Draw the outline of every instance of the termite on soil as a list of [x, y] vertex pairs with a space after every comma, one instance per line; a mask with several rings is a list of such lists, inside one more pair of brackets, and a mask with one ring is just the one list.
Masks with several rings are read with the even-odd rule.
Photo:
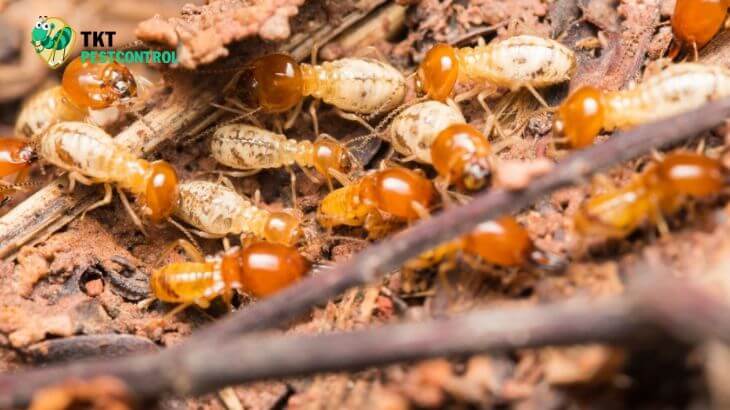
[[436, 44], [428, 51], [417, 72], [417, 87], [431, 99], [443, 101], [450, 97], [457, 83], [475, 83], [474, 89], [454, 98], [458, 101], [478, 95], [480, 103], [489, 111], [483, 100], [487, 93], [484, 86], [489, 85], [505, 88], [514, 91], [522, 87], [527, 88], [544, 106], [548, 106], [535, 89], [567, 81], [573, 75], [576, 65], [575, 55], [571, 50], [554, 40], [528, 35], [520, 35], [501, 41], [475, 47], [458, 48], [445, 44]]
[[645, 223], [649, 222], [658, 225], [661, 232], [668, 233], [668, 228], [663, 216], [677, 211], [685, 203], [687, 198], [704, 198], [721, 192], [728, 179], [727, 171], [719, 161], [700, 154], [684, 152], [675, 152], [669, 154], [659, 162], [649, 164], [647, 168], [626, 185], [620, 188], [612, 187], [606, 192], [594, 196], [586, 200], [574, 216], [574, 227], [577, 233], [583, 237], [612, 238], [623, 238]]
[[179, 196], [174, 215], [181, 220], [197, 228], [196, 234], [205, 237], [218, 238], [233, 234], [255, 237], [273, 243], [292, 245], [298, 241], [302, 233], [299, 219], [287, 212], [272, 212], [258, 207], [232, 189], [217, 183], [205, 181], [190, 181], [178, 184]]
[[40, 158], [68, 172], [71, 191], [76, 181], [85, 185], [104, 184], [105, 192], [104, 198], [90, 207], [87, 211], [110, 203], [112, 198], [111, 184], [115, 184], [125, 206], [136, 224], [142, 229], [141, 221], [132, 210], [121, 189], [128, 190], [142, 200], [145, 213], [154, 222], [159, 222], [168, 218], [174, 210], [178, 199], [178, 180], [176, 172], [170, 164], [162, 160], [151, 162], [139, 158], [125, 148], [118, 145], [110, 135], [96, 126], [79, 122], [62, 122], [53, 125], [34, 139], [33, 144]]
[[520, 266], [546, 270], [556, 270], [564, 266], [563, 262], [537, 248], [524, 227], [512, 216], [505, 216], [500, 218], [481, 223], [469, 233], [457, 239], [439, 246], [406, 263], [405, 268], [410, 271], [422, 270], [435, 265], [447, 259], [454, 258], [457, 253], [478, 257], [485, 262], [504, 267], [516, 267]]
[[[286, 167], [296, 164], [303, 168], [313, 167], [321, 174], [326, 177], [331, 186], [331, 176], [338, 178], [350, 173], [357, 161], [340, 142], [324, 134], [319, 136], [314, 142], [306, 140], [299, 141], [287, 138], [283, 135], [250, 125], [240, 124], [232, 124], [218, 128], [214, 133], [210, 142], [211, 155], [220, 163], [235, 169], [250, 171], [257, 171], [262, 169]], [[294, 174], [292, 173], [292, 187], [294, 184]]]
[[388, 232], [390, 227], [386, 221], [383, 214], [388, 214], [400, 220], [411, 221], [426, 216], [433, 199], [434, 193], [433, 187], [430, 181], [416, 172], [403, 168], [389, 168], [369, 173], [351, 184], [335, 190], [323, 198], [318, 209], [317, 220], [323, 226], [329, 228], [340, 225], [355, 226], [362, 226], [367, 230], [371, 237], [379, 237]]
[[165, 302], [181, 304], [167, 315], [173, 315], [194, 304], [204, 309], [209, 307], [212, 300], [221, 295], [229, 305], [234, 289], [239, 289], [256, 297], [265, 297], [275, 293], [297, 281], [308, 271], [310, 263], [298, 253], [296, 249], [284, 245], [264, 242], [255, 242], [242, 248], [234, 247], [219, 256], [204, 257], [193, 245], [182, 241], [183, 249], [192, 257], [193, 261], [171, 263], [153, 272], [150, 278], [150, 287], [154, 296]]
[[559, 141], [564, 138], [569, 145], [575, 148], [581, 148], [592, 144], [601, 130], [623, 129], [655, 121], [698, 108], [709, 101], [717, 100], [730, 96], [730, 71], [722, 67], [690, 63], [679, 63], [671, 66], [659, 73], [648, 78], [632, 89], [608, 92], [589, 86], [582, 87], [573, 92], [559, 107], [554, 122], [554, 137]]
[[[369, 127], [357, 114], [374, 115], [387, 112], [400, 105], [405, 96], [406, 84], [404, 76], [395, 68], [384, 62], [365, 58], [345, 58], [320, 64], [297, 63], [292, 57], [284, 54], [271, 54], [255, 59], [251, 66], [253, 92], [261, 110], [274, 113], [287, 111], [299, 105], [305, 96], [311, 96], [346, 112], [340, 113], [343, 117], [360, 122]], [[311, 108], [316, 133], [319, 133], [314, 104]]]
[[128, 68], [123, 65], [114, 62], [94, 64], [90, 62], [82, 62], [80, 57], [76, 57], [65, 69], [62, 79], [61, 85], [41, 91], [30, 97], [22, 109], [16, 121], [15, 128], [16, 135], [29, 138], [39, 134], [52, 124], [65, 121], [79, 121], [88, 117], [89, 111], [107, 108], [117, 105], [128, 104], [137, 96], [138, 88], [137, 82]]

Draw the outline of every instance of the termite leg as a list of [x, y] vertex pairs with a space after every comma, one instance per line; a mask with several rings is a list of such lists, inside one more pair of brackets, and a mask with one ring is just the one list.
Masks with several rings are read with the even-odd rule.
[[112, 202], [112, 193], [113, 193], [111, 185], [105, 182], [104, 187], [104, 197], [100, 200], [96, 202], [83, 211], [80, 218], [82, 221], [85, 217], [86, 213], [91, 211], [99, 207], [107, 205]]
[[198, 252], [202, 255], [202, 250], [190, 231], [171, 217], [167, 219], [168, 222], [182, 232], [191, 244], [196, 248]]
[[165, 247], [156, 261], [154, 266], [161, 266], [163, 261], [178, 247], [183, 250], [186, 256], [194, 262], [200, 263], [205, 261], [205, 258], [202, 252], [196, 245], [189, 241], [184, 239], [177, 239]]
[[524, 86], [537, 100], [544, 108], [550, 112], [554, 111], [554, 108], [549, 106], [543, 98], [539, 93], [533, 86], [529, 84], [525, 84]]
[[437, 177], [437, 178], [434, 182], [434, 186], [436, 190], [439, 194], [442, 200], [442, 202], [446, 208], [453, 206], [453, 201], [449, 193], [448, 189], [449, 183], [448, 178]]
[[315, 137], [319, 137], [319, 129], [317, 111], [320, 102], [316, 99], [315, 99], [310, 103], [309, 108], [309, 113], [311, 117]]
[[117, 191], [119, 195], [121, 201], [126, 211], [134, 223], [141, 232], [146, 236], [148, 235], [144, 227], [140, 218], [132, 208], [125, 193], [121, 189], [117, 187]]
[[424, 207], [421, 203], [412, 200], [411, 205], [412, 209], [418, 214], [420, 219], [425, 219], [430, 217], [430, 213], [428, 209]]
[[335, 113], [342, 118], [351, 121], [356, 122], [362, 125], [371, 132], [375, 132], [375, 129], [364, 119], [358, 115], [353, 113], [348, 113], [341, 110], [339, 108], [335, 108]]
[[487, 119], [485, 123], [484, 135], [488, 138], [491, 133], [492, 126], [496, 131], [500, 138], [505, 138], [505, 135], [498, 121], [497, 117], [491, 110], [486, 102], [486, 98], [489, 94], [491, 90], [481, 90], [477, 95], [477, 100], [487, 114]]
[[[327, 172], [338, 181], [341, 185], [346, 186], [350, 185], [354, 182], [347, 175], [343, 173], [338, 170], [330, 168]], [[330, 190], [331, 192], [333, 189], [330, 178], [327, 178]]]
[[294, 172], [290, 166], [286, 166], [286, 170], [290, 175], [290, 182], [291, 188], [292, 202], [294, 207], [296, 208], [297, 206], [296, 182], [297, 178]]
[[[303, 99], [300, 100], [292, 111], [288, 115], [283, 127], [283, 130], [287, 130], [291, 128], [295, 124], [297, 119], [301, 113], [302, 108], [303, 104]], [[279, 132], [282, 133], [284, 132]]]
[[67, 191], [69, 193], [74, 191], [76, 182], [89, 186], [95, 183], [90, 179], [75, 171], [71, 171], [68, 175], [69, 185]]
[[652, 149], [651, 152], [652, 159], [656, 161], [657, 162], [661, 162], [663, 161], [665, 157], [662, 153], [655, 149]]
[[[193, 305], [193, 303], [183, 303], [178, 305], [174, 308], [165, 314], [163, 318], [161, 319], [164, 321], [168, 321], [178, 314], [185, 310], [189, 307]], [[197, 300], [196, 303], [197, 305]]]
[[699, 57], [697, 43], [693, 41], [692, 44], [693, 48], [694, 60], [695, 62], [699, 61]]

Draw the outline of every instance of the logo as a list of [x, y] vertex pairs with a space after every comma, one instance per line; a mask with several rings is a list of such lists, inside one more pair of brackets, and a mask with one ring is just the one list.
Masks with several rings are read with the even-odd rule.
[[72, 48], [76, 39], [76, 32], [60, 18], [54, 17], [40, 16], [32, 30], [31, 42], [36, 52], [52, 69], [56, 69], [70, 56]]

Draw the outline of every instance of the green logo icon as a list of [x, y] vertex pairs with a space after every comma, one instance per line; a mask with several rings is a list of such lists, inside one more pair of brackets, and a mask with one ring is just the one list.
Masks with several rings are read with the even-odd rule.
[[32, 37], [31, 42], [37, 54], [53, 69], [58, 68], [70, 55], [70, 53], [76, 39], [76, 32], [60, 18], [54, 17], [41, 16], [32, 29]]

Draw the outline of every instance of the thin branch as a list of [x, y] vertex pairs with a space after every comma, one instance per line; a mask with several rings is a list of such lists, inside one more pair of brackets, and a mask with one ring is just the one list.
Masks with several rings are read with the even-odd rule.
[[192, 395], [213, 392], [225, 386], [269, 378], [286, 377], [333, 371], [351, 371], [398, 362], [405, 362], [440, 356], [462, 355], [523, 348], [600, 342], [633, 344], [664, 340], [667, 333], [681, 336], [682, 341], [695, 342], [711, 338], [730, 342], [730, 307], [706, 291], [688, 282], [649, 275], [641, 285], [632, 286], [626, 294], [598, 300], [580, 298], [547, 305], [510, 307], [475, 311], [452, 318], [415, 323], [387, 325], [374, 329], [322, 335], [266, 336], [237, 338], [222, 345], [196, 349], [183, 356], [146, 356], [137, 356], [124, 361], [102, 362], [53, 367], [0, 376], [0, 407], [26, 405], [38, 388], [72, 378], [86, 379], [101, 375], [112, 376], [122, 380], [134, 399], [141, 400], [167, 394]]

